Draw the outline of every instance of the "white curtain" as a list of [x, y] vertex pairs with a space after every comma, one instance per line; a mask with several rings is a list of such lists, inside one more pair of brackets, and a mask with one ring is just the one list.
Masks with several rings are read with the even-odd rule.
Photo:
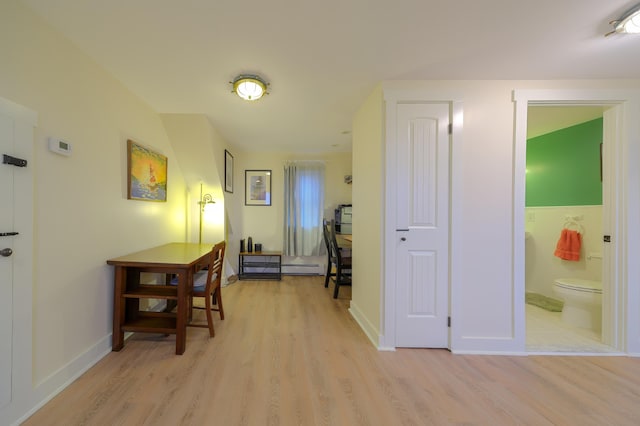
[[285, 201], [284, 210], [284, 255], [289, 256], [318, 256], [324, 254], [323, 245], [322, 223], [324, 212], [324, 192], [325, 170], [324, 163], [317, 161], [290, 161], [285, 163], [284, 170], [284, 197]]

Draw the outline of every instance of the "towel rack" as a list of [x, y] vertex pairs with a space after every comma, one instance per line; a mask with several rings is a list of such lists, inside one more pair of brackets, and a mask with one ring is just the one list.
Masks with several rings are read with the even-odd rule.
[[574, 221], [566, 221], [563, 226], [563, 228], [569, 229], [573, 226], [577, 229], [573, 229], [579, 232], [580, 234], [584, 234], [586, 232], [585, 231], [584, 227], [580, 224]]
[[576, 228], [572, 230], [577, 230], [580, 234], [584, 234], [585, 228], [578, 222], [584, 220], [584, 215], [578, 215], [564, 214], [564, 221], [563, 228], [570, 229], [572, 226]]

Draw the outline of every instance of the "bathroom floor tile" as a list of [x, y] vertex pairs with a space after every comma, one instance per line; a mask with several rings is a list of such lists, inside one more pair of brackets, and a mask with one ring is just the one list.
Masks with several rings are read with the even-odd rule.
[[571, 326], [561, 322], [561, 312], [550, 312], [535, 306], [526, 304], [526, 350], [529, 352], [559, 352], [582, 353], [616, 353], [617, 351], [610, 347], [601, 343], [601, 337], [600, 333], [594, 331]]

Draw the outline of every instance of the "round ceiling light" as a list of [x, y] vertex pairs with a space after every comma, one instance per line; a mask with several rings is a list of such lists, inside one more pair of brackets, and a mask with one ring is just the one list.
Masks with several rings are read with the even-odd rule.
[[265, 94], [269, 94], [266, 92], [268, 84], [263, 81], [258, 75], [240, 75], [232, 82], [233, 86], [233, 92], [243, 99], [253, 101], [260, 99]]
[[613, 21], [610, 23], [614, 26], [614, 30], [607, 34], [608, 35], [612, 33], [633, 34], [640, 33], [640, 5], [637, 5], [626, 13], [618, 20]]

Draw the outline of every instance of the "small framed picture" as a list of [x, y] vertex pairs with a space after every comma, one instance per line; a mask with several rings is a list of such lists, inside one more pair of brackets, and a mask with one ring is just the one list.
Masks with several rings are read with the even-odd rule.
[[233, 193], [233, 179], [234, 167], [233, 163], [234, 159], [231, 153], [225, 149], [225, 192]]
[[245, 170], [245, 205], [250, 206], [271, 206], [271, 170]]

